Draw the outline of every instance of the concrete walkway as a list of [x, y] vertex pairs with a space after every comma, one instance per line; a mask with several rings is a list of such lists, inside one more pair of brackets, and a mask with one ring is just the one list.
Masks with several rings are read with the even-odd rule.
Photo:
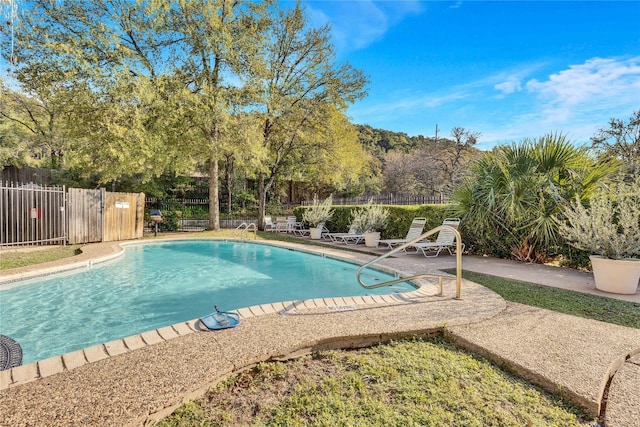
[[[464, 281], [461, 300], [454, 299], [454, 286], [447, 285], [443, 296], [435, 296], [435, 286], [428, 284], [412, 295], [305, 300], [241, 309], [242, 323], [238, 328], [215, 332], [202, 332], [197, 320], [172, 326], [0, 373], [0, 426], [52, 425], [140, 425], [168, 414], [185, 400], [197, 397], [226, 375], [265, 360], [293, 357], [327, 348], [359, 347], [396, 338], [446, 332], [455, 341], [553, 392], [559, 392], [595, 417], [600, 415], [608, 427], [640, 427], [640, 329], [628, 328], [507, 302], [484, 287]], [[563, 269], [552, 270], [526, 264], [503, 263], [499, 260], [464, 256], [462, 268], [549, 285], [577, 286], [587, 278], [585, 274]], [[452, 257], [445, 255], [428, 260], [420, 255], [402, 255], [382, 262], [386, 267], [413, 274], [451, 267]], [[117, 254], [117, 245], [92, 245], [72, 262], [82, 266], [92, 259]], [[287, 244], [300, 249], [318, 251], [354, 262], [363, 262], [372, 259], [369, 254]], [[3, 273], [2, 282], [34, 273], [34, 268]], [[48, 268], [66, 268], [63, 261]], [[605, 389], [607, 394], [606, 407], [602, 406]]]

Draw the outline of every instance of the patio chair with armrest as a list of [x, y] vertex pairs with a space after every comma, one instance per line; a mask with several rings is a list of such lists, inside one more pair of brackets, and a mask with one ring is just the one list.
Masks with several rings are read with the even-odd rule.
[[[436, 239], [434, 242], [429, 241], [419, 242], [410, 246], [416, 249], [416, 252], [421, 252], [426, 257], [437, 257], [441, 251], [446, 249], [450, 255], [454, 255], [451, 249], [456, 247], [456, 237], [455, 233], [449, 230], [440, 230]], [[446, 218], [441, 225], [447, 225], [458, 229], [460, 222], [460, 218]], [[464, 250], [464, 243], [461, 243], [461, 249]]]
[[419, 237], [423, 233], [424, 227], [426, 223], [426, 218], [418, 217], [419, 218], [414, 218], [404, 239], [387, 239], [379, 240], [378, 243], [379, 244], [387, 245], [390, 250], [395, 246], [398, 246], [413, 240]]
[[327, 235], [334, 243], [357, 244], [364, 240], [364, 234], [358, 232], [356, 224], [351, 224], [348, 233], [327, 233]]

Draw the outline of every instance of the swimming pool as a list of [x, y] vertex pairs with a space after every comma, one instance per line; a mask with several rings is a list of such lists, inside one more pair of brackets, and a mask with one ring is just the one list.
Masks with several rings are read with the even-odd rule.
[[[214, 240], [191, 240], [125, 246], [125, 254], [116, 260], [71, 273], [43, 278], [0, 288], [0, 333], [12, 337], [22, 346], [24, 364], [200, 317], [214, 311], [214, 304], [225, 310], [275, 302], [336, 296], [350, 296], [410, 291], [416, 289], [407, 283], [372, 290], [361, 288], [356, 281], [357, 265], [320, 256], [263, 244]], [[366, 283], [388, 280], [393, 276], [368, 269], [362, 276]]]

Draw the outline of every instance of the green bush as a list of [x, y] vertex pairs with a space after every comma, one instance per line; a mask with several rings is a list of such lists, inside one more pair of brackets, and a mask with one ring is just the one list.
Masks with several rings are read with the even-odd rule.
[[162, 211], [164, 220], [158, 224], [158, 231], [178, 231], [180, 228], [179, 220], [180, 218], [179, 214], [175, 211], [169, 210], [171, 211]]
[[588, 201], [601, 181], [617, 170], [617, 164], [606, 161], [600, 162], [592, 158], [586, 148], [576, 147], [562, 135], [550, 134], [534, 140], [526, 140], [518, 144], [514, 143], [508, 146], [498, 146], [478, 160], [471, 166], [463, 184], [455, 190], [452, 201], [454, 215], [462, 218], [461, 229], [468, 249], [505, 258], [512, 258], [523, 261], [544, 261], [558, 253], [559, 248], [564, 242], [559, 232], [559, 224], [563, 221], [566, 202], [578, 198]]
[[[411, 224], [412, 220], [416, 217], [425, 217], [427, 220], [424, 230], [427, 231], [442, 224], [443, 219], [448, 216], [448, 205], [430, 205], [413, 205], [409, 206], [399, 205], [384, 205], [389, 210], [390, 214], [387, 220], [387, 225], [385, 229], [382, 233], [382, 238], [386, 239], [391, 238], [404, 238]], [[354, 205], [334, 205], [332, 208], [334, 211], [333, 217], [324, 225], [332, 232], [347, 232], [351, 224], [353, 210], [362, 206]], [[302, 212], [309, 207], [295, 207], [294, 212], [299, 221], [302, 217]]]

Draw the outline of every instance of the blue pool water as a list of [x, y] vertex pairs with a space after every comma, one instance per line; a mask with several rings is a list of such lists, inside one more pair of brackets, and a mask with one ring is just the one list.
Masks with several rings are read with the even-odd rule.
[[[415, 289], [408, 283], [370, 290], [359, 287], [356, 278], [357, 265], [277, 247], [241, 242], [209, 241], [179, 241], [126, 247], [123, 257], [76, 272], [0, 288], [0, 333], [16, 340], [23, 347], [23, 364], [204, 316], [214, 311], [214, 305], [226, 310], [273, 302], [336, 296], [348, 296], [404, 292]], [[389, 275], [367, 269], [362, 277], [368, 284], [391, 279]]]

